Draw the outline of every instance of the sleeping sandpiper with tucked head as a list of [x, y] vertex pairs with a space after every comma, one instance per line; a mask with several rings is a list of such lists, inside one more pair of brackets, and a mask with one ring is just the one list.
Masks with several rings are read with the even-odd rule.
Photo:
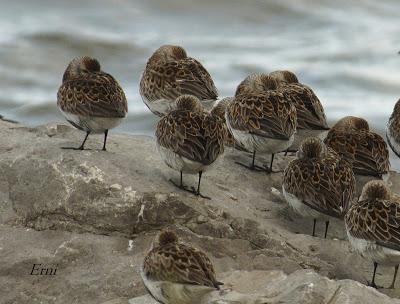
[[390, 289], [394, 288], [398, 269], [400, 262], [400, 198], [393, 196], [383, 181], [378, 180], [374, 180], [367, 183], [364, 187], [358, 202], [354, 203], [348, 211], [345, 217], [345, 224], [348, 237], [351, 244], [360, 255], [371, 260], [374, 264], [373, 276], [370, 285], [376, 288], [375, 277], [378, 264], [389, 266], [395, 266], [395, 270], [394, 275]]
[[247, 152], [244, 147], [241, 146], [234, 138], [232, 134], [228, 128], [226, 124], [225, 112], [229, 104], [234, 101], [234, 97], [226, 97], [222, 99], [212, 108], [211, 112], [212, 114], [220, 118], [224, 124], [226, 129], [226, 135], [225, 146], [230, 147], [232, 147], [241, 151], [245, 151]]
[[355, 178], [350, 164], [346, 161], [341, 159], [338, 154], [329, 148], [318, 138], [313, 137], [304, 140], [300, 146], [297, 155], [297, 159], [291, 161], [285, 170], [283, 180], [282, 188], [285, 199], [295, 212], [304, 217], [313, 219], [313, 237], [315, 234], [315, 227], [317, 219], [324, 220], [326, 225], [325, 230], [325, 239], [327, 234], [330, 218], [342, 218], [349, 205], [354, 192], [355, 184]]
[[296, 120], [296, 109], [294, 105], [286, 100], [282, 94], [274, 90], [262, 90], [257, 87], [272, 88], [276, 87], [276, 81], [271, 77], [267, 75], [250, 75], [238, 86], [234, 100], [228, 106], [226, 112], [226, 123], [235, 140], [248, 151], [253, 153], [252, 164], [249, 166], [239, 163], [237, 163], [253, 170], [260, 168], [255, 165], [255, 157], [256, 153], [264, 153], [271, 154], [271, 159], [269, 167], [264, 169], [271, 174], [273, 164], [274, 154], [285, 150], [292, 144], [297, 125]]
[[[163, 117], [157, 125], [156, 131], [157, 147], [165, 163], [170, 167], [180, 172], [180, 184], [170, 181], [179, 188], [193, 193], [204, 198], [209, 198], [200, 194], [200, 185], [202, 173], [211, 168], [217, 159], [224, 151], [224, 144], [226, 137], [226, 129], [222, 120], [214, 113], [208, 113], [204, 111], [203, 107], [198, 98], [191, 95], [182, 95], [176, 99], [177, 109], [172, 111]], [[194, 174], [199, 174], [197, 190], [193, 188], [189, 191], [183, 183], [183, 173]]]
[[161, 116], [176, 108], [175, 101], [177, 97], [187, 94], [192, 95], [198, 98], [206, 110], [211, 109], [218, 96], [218, 92], [210, 75], [200, 62], [188, 56], [185, 50], [181, 46], [165, 45], [155, 51], [148, 61], [140, 82], [140, 93], [144, 102], [151, 111], [156, 115]]
[[325, 144], [334, 150], [342, 157], [352, 164], [354, 173], [358, 175], [366, 175], [386, 179], [390, 168], [389, 155], [387, 144], [381, 136], [369, 130], [369, 126], [367, 121], [359, 117], [347, 116], [338, 121], [330, 130], [325, 140], [324, 139]]
[[172, 230], [164, 230], [160, 234], [145, 258], [143, 264], [141, 271], [141, 276], [146, 287], [154, 298], [164, 304], [196, 304], [203, 303], [203, 297], [214, 291], [219, 290], [219, 286], [223, 284], [217, 281], [215, 272], [212, 263], [208, 257], [204, 252], [189, 245], [179, 242], [177, 235]]
[[57, 98], [57, 103], [60, 110], [65, 117], [72, 125], [80, 130], [85, 131], [86, 135], [84, 140], [79, 148], [66, 148], [71, 149], [83, 150], [84, 146], [89, 134], [93, 134], [104, 133], [104, 141], [102, 150], [106, 150], [107, 131], [119, 125], [126, 116], [128, 110], [126, 97], [122, 89], [114, 78], [109, 74], [102, 71], [99, 63], [96, 59], [86, 56], [73, 59], [68, 66], [64, 73], [62, 83], [58, 91]]
[[292, 72], [285, 70], [280, 70], [269, 73], [269, 75], [275, 78], [278, 83], [278, 90], [283, 93], [286, 98], [292, 102], [296, 106], [297, 114], [297, 130], [294, 142], [289, 150], [296, 151], [303, 140], [308, 137], [320, 137], [322, 140], [326, 135], [329, 129], [323, 107], [319, 99], [311, 88], [299, 82], [297, 76]]
[[394, 153], [399, 157], [400, 157], [400, 100], [398, 100], [389, 119], [386, 130], [386, 135], [388, 143]]

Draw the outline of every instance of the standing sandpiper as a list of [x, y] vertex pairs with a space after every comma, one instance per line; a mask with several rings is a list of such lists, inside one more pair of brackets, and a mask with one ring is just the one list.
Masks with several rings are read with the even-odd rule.
[[372, 280], [369, 285], [376, 288], [375, 277], [378, 264], [395, 267], [393, 279], [389, 289], [394, 289], [396, 278], [400, 262], [400, 203], [399, 198], [392, 194], [383, 181], [373, 180], [366, 184], [358, 201], [351, 206], [345, 217], [345, 225], [348, 237], [351, 244], [360, 255], [371, 260], [374, 264], [374, 268]]
[[317, 219], [325, 221], [325, 238], [326, 238], [330, 220], [333, 218], [342, 218], [350, 203], [354, 192], [355, 184], [355, 178], [350, 164], [346, 161], [340, 158], [338, 154], [326, 146], [319, 138], [313, 137], [304, 140], [301, 145], [297, 154], [297, 159], [291, 161], [285, 170], [284, 174], [282, 187], [284, 196], [289, 205], [299, 214], [304, 217], [313, 219], [313, 230], [312, 235], [315, 236], [315, 228]]
[[362, 175], [376, 177], [386, 180], [390, 169], [389, 154], [387, 144], [381, 136], [369, 130], [369, 125], [366, 120], [358, 117], [348, 116], [339, 120], [330, 130], [324, 141], [326, 145], [336, 151], [342, 157], [352, 164], [354, 173], [358, 175]]
[[65, 148], [67, 149], [84, 150], [84, 146], [87, 139], [90, 134], [95, 134], [104, 133], [104, 141], [102, 150], [106, 152], [107, 131], [119, 125], [126, 116], [128, 110], [126, 97], [122, 89], [116, 80], [111, 75], [106, 73], [101, 70], [100, 64], [96, 59], [86, 56], [73, 59], [68, 66], [64, 73], [62, 83], [58, 91], [57, 98], [57, 104], [60, 110], [67, 120], [69, 122], [78, 129], [87, 133], [80, 147], [76, 148]]
[[296, 106], [297, 114], [297, 133], [296, 131], [294, 142], [289, 149], [291, 151], [297, 151], [301, 143], [305, 138], [312, 137], [317, 137], [324, 139], [329, 129], [323, 107], [319, 99], [311, 88], [299, 82], [297, 76], [292, 72], [285, 70], [280, 70], [269, 73], [269, 75], [273, 77], [277, 80], [278, 84], [277, 90], [283, 93], [285, 97], [289, 100]]
[[[156, 131], [157, 147], [165, 163], [171, 168], [180, 172], [180, 184], [170, 181], [176, 186], [183, 190], [191, 192], [198, 196], [209, 199], [209, 197], [203, 196], [200, 192], [200, 186], [202, 174], [213, 166], [218, 157], [224, 152], [224, 143], [226, 139], [226, 128], [221, 118], [214, 112], [209, 113], [205, 112], [201, 103], [196, 97], [189, 95], [182, 95], [176, 99], [177, 108], [161, 118], [157, 126]], [[183, 183], [183, 173], [194, 174], [199, 174], [198, 184], [197, 189], [188, 190]]]
[[239, 163], [237, 163], [252, 170], [258, 170], [261, 168], [255, 165], [255, 159], [256, 153], [262, 153], [271, 154], [271, 159], [269, 167], [261, 169], [271, 173], [275, 153], [285, 151], [293, 142], [297, 124], [296, 108], [293, 104], [286, 100], [282, 93], [275, 90], [277, 84], [275, 79], [265, 74], [259, 75], [251, 75], [239, 84], [233, 101], [228, 104], [226, 111], [226, 123], [235, 140], [246, 150], [253, 153], [252, 162], [249, 166]]
[[144, 102], [151, 111], [158, 116], [162, 116], [172, 110], [176, 109], [176, 105], [175, 101], [177, 97], [187, 94], [192, 95], [198, 98], [206, 110], [211, 110], [218, 96], [218, 92], [210, 75], [200, 62], [193, 58], [187, 56], [185, 49], [179, 46], [169, 45], [164, 45], [155, 51], [148, 61], [140, 82], [140, 93]]

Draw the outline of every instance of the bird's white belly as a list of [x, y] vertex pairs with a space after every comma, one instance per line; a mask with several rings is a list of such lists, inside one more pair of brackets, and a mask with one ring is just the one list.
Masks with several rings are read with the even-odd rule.
[[346, 228], [349, 241], [354, 249], [362, 256], [373, 261], [383, 265], [390, 266], [394, 266], [400, 263], [400, 251], [395, 250], [378, 245], [375, 242], [353, 237], [349, 233]]
[[201, 100], [201, 102], [205, 110], [209, 112], [209, 111], [213, 110], [212, 109], [215, 105], [216, 104], [216, 100]]
[[318, 219], [324, 220], [324, 221], [332, 219], [331, 217], [320, 212], [310, 207], [305, 204], [299, 199], [294, 195], [286, 191], [284, 186], [282, 184], [282, 189], [283, 195], [285, 198], [287, 202], [295, 212], [305, 218], [309, 218]]
[[142, 269], [141, 271], [141, 276], [144, 284], [154, 298], [160, 302], [166, 304], [197, 304], [204, 303], [204, 297], [214, 291], [216, 289], [206, 286], [197, 285], [189, 284], [184, 284], [174, 283], [166, 281], [155, 281], [147, 278]]
[[297, 129], [296, 133], [295, 134], [294, 140], [291, 146], [290, 145], [290, 150], [298, 150], [303, 140], [309, 137], [317, 137], [321, 139], [323, 141], [326, 137], [329, 131], [330, 130], [321, 130], [301, 129]]
[[[162, 116], [174, 110], [176, 110], [177, 106], [176, 107], [176, 102], [171, 100], [165, 99], [160, 99], [153, 101], [148, 100], [144, 95], [142, 95], [142, 99], [143, 101], [151, 111], [152, 112], [157, 115]], [[202, 100], [201, 103], [206, 111], [210, 111], [213, 107], [215, 103], [215, 100]]]
[[230, 130], [235, 140], [248, 151], [252, 152], [254, 151], [263, 153], [272, 154], [286, 150], [293, 142], [294, 138], [294, 134], [287, 140], [268, 138], [249, 133], [248, 131], [243, 131], [232, 128], [227, 113], [225, 113], [225, 116], [228, 129]]
[[157, 148], [164, 162], [171, 168], [177, 171], [181, 171], [187, 174], [196, 174], [200, 172], [200, 171], [205, 172], [216, 163], [209, 165], [205, 165], [201, 163], [196, 161], [190, 160], [170, 150], [162, 146], [157, 143]]
[[244, 131], [232, 129], [230, 129], [236, 141], [248, 151], [254, 151], [264, 153], [271, 154], [283, 151], [287, 149], [292, 143], [294, 139], [294, 135], [291, 136], [289, 140], [284, 140], [268, 138], [249, 133], [248, 131]]
[[143, 94], [142, 96], [142, 100], [153, 113], [159, 116], [163, 116], [163, 115], [168, 113], [173, 110], [176, 109], [176, 105], [175, 101], [173, 101], [166, 99], [160, 99], [153, 101], [148, 100]]
[[394, 152], [398, 155], [400, 155], [400, 144], [392, 135], [390, 131], [390, 123], [389, 123], [386, 129], [386, 133], [387, 139], [389, 142], [390, 146]]
[[116, 127], [121, 123], [124, 118], [118, 117], [109, 118], [105, 117], [96, 117], [82, 116], [69, 113], [61, 111], [63, 115], [67, 120], [72, 122], [80, 127], [83, 131], [89, 131], [92, 133], [103, 133], [107, 130], [112, 129]]

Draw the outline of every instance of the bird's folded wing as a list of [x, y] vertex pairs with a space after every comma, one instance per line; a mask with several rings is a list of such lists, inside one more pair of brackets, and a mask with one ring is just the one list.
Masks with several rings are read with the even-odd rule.
[[116, 82], [103, 82], [95, 78], [93, 79], [78, 79], [65, 82], [60, 88], [58, 92], [58, 104], [62, 111], [76, 115], [98, 117], [125, 117], [127, 112], [127, 102], [124, 92]]

